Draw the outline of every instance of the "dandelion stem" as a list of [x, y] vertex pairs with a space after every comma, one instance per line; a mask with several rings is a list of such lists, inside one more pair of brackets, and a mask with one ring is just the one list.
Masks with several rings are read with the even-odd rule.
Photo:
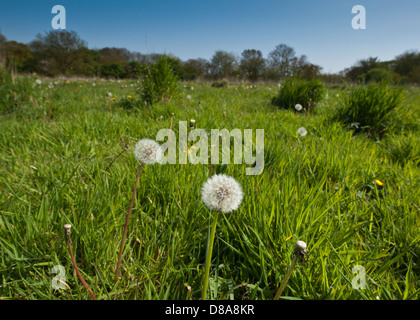
[[282, 293], [288, 281], [297, 262], [298, 257], [299, 256], [295, 254], [291, 265], [276, 294], [274, 298], [274, 300], [278, 300]]
[[206, 300], [207, 289], [208, 285], [209, 275], [211, 263], [212, 254], [215, 235], [215, 231], [216, 229], [219, 212], [220, 211], [216, 211], [216, 213], [211, 229], [210, 238], [208, 243], [206, 257], [205, 266], [205, 270], [202, 289], [201, 298], [202, 300]]
[[49, 106], [48, 115], [48, 122], [51, 121], [51, 112], [52, 96], [52, 88], [50, 88]]
[[79, 278], [83, 285], [89, 293], [91, 297], [93, 300], [97, 300], [96, 296], [94, 294], [84, 279], [77, 266], [74, 256], [71, 243], [70, 234], [70, 229], [71, 225], [65, 225], [67, 239], [66, 239], [68, 244], [72, 262], [73, 265]]
[[122, 253], [126, 236], [127, 230], [127, 228], [131, 212], [134, 201], [136, 191], [139, 180], [143, 165], [143, 163], [141, 163], [137, 176], [137, 177], [133, 191], [129, 209], [126, 218], [125, 226], [124, 227], [123, 236], [121, 241], [116, 270], [115, 277], [115, 283], [116, 283], [118, 279], [119, 271], [121, 260]]

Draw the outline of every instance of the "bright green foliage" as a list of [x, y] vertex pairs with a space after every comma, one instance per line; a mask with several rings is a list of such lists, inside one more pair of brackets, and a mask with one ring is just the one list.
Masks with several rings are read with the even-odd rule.
[[309, 110], [314, 107], [322, 100], [325, 94], [325, 90], [324, 86], [322, 82], [318, 80], [305, 80], [297, 78], [290, 78], [285, 81], [282, 85], [280, 91], [276, 97], [272, 101], [272, 103], [277, 106], [284, 109], [295, 109], [296, 104], [300, 104], [304, 109]]
[[173, 69], [165, 55], [161, 59], [151, 66], [148, 72], [143, 80], [140, 90], [140, 95], [143, 102], [148, 105], [151, 105], [161, 101], [169, 101], [177, 96], [179, 92], [177, 80], [177, 76], [174, 74]]
[[[246, 84], [230, 83], [228, 87], [216, 89], [209, 83], [193, 83], [191, 108], [183, 102], [155, 103], [152, 108], [125, 109], [117, 104], [134, 95], [136, 81], [96, 81], [96, 87], [90, 81], [58, 80], [52, 91], [53, 116], [49, 122], [42, 120], [50, 93], [43, 78], [42, 86], [34, 85], [29, 102], [14, 112], [0, 116], [0, 250], [0, 298], [30, 300], [87, 300], [89, 296], [74, 271], [65, 241], [63, 225], [72, 224], [72, 245], [77, 264], [87, 283], [100, 300], [168, 299], [175, 300], [199, 300], [202, 285], [208, 235], [214, 216], [202, 203], [200, 189], [210, 175], [210, 164], [154, 164], [143, 167], [134, 202], [122, 258], [121, 279], [114, 285], [115, 266], [126, 214], [128, 210], [139, 165], [133, 154], [133, 147], [140, 138], [156, 139], [157, 131], [171, 127], [179, 137], [179, 121], [196, 120], [195, 128], [212, 129], [264, 129], [264, 170], [259, 176], [247, 176], [244, 169], [253, 165], [233, 163], [233, 140], [231, 146], [231, 164], [213, 165], [211, 174], [224, 173], [231, 176], [241, 184], [245, 195], [238, 211], [218, 216], [207, 299], [267, 300], [273, 298], [290, 265], [295, 240], [307, 242], [310, 261], [297, 264], [281, 299], [330, 300], [387, 300], [420, 300], [420, 219], [420, 169], [414, 157], [420, 128], [413, 126], [378, 143], [347, 130], [339, 123], [328, 121], [346, 88], [328, 88], [328, 97], [318, 105], [316, 111], [304, 116], [268, 105], [278, 85], [260, 83], [251, 89]], [[354, 266], [363, 266], [366, 272], [366, 288], [357, 290], [352, 287]], [[67, 288], [54, 290], [52, 283], [58, 274], [51, 271], [57, 265], [64, 266]], [[414, 116], [420, 113], [420, 90], [414, 87], [409, 103]], [[402, 166], [392, 154], [408, 155]], [[297, 133], [298, 127], [306, 127], [308, 134], [301, 138]], [[112, 92], [112, 113], [109, 106], [108, 92]], [[15, 93], [23, 95], [29, 87], [23, 87]], [[35, 77], [27, 77], [28, 84], [35, 84]]]

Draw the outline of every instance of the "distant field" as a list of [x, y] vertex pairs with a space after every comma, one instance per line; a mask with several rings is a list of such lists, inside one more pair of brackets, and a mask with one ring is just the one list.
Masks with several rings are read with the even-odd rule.
[[[72, 265], [62, 226], [72, 224], [72, 244], [79, 270], [98, 299], [200, 299], [200, 295], [211, 212], [202, 203], [200, 189], [211, 173], [224, 173], [235, 178], [243, 188], [244, 197], [240, 208], [232, 213], [220, 216], [213, 251], [209, 299], [272, 299], [290, 264], [295, 241], [301, 240], [307, 243], [310, 261], [298, 263], [281, 298], [306, 299], [420, 299], [420, 174], [419, 133], [418, 126], [390, 133], [377, 142], [362, 134], [354, 134], [332, 119], [336, 108], [349, 89], [344, 86], [327, 87], [327, 95], [312, 113], [280, 109], [270, 104], [280, 87], [276, 84], [233, 83], [227, 87], [215, 88], [209, 83], [180, 83], [181, 98], [165, 103], [132, 109], [122, 107], [121, 100], [137, 99], [137, 81], [126, 81], [42, 79], [41, 85], [35, 82], [36, 77], [28, 77], [21, 90], [14, 96], [24, 95], [24, 103], [0, 116], [0, 299], [90, 299], [89, 295], [79, 280]], [[155, 139], [159, 129], [170, 128], [174, 112], [172, 128], [178, 134], [179, 121], [195, 120], [195, 128], [210, 129], [264, 129], [264, 172], [257, 176], [246, 175], [244, 170], [251, 165], [233, 163], [233, 149], [230, 165], [157, 164], [145, 166], [140, 177], [122, 258], [121, 279], [114, 285], [115, 267], [124, 224], [139, 165], [132, 152], [135, 143], [142, 138]], [[402, 113], [409, 114], [415, 123], [420, 113], [420, 88], [407, 87]], [[64, 289], [54, 289], [52, 268], [58, 265], [65, 267]], [[353, 286], [352, 278], [362, 276], [359, 270], [365, 270], [365, 288]], [[307, 130], [306, 136], [298, 136], [300, 126]], [[129, 149], [117, 157], [126, 145]]]

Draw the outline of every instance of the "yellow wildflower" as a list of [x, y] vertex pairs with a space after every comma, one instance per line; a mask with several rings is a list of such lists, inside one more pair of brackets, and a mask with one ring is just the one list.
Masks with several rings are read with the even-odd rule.
[[379, 180], [376, 179], [375, 181], [377, 185], [382, 186], [385, 184]]

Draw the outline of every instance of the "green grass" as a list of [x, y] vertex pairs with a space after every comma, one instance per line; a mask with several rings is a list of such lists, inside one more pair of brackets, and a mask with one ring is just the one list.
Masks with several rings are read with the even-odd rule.
[[[245, 195], [241, 207], [231, 214], [219, 216], [214, 245], [208, 299], [272, 299], [290, 264], [295, 240], [307, 242], [310, 261], [297, 264], [282, 296], [300, 299], [419, 299], [420, 270], [419, 165], [415, 138], [419, 135], [418, 126], [413, 126], [380, 142], [373, 141], [362, 134], [355, 135], [330, 119], [346, 90], [328, 89], [326, 97], [311, 114], [299, 114], [292, 110], [282, 110], [270, 104], [279, 91], [278, 85], [260, 84], [250, 89], [246, 84], [234, 84], [221, 88], [213, 88], [208, 83], [194, 83], [194, 90], [180, 89], [182, 96], [176, 101], [145, 107], [126, 109], [117, 104], [129, 95], [136, 99], [136, 81], [107, 82], [98, 80], [93, 88], [91, 81], [59, 81], [52, 90], [52, 113], [50, 122], [43, 117], [49, 106], [48, 80], [44, 80], [18, 108], [1, 116], [0, 149], [0, 298], [5, 299], [91, 299], [77, 277], [71, 262], [63, 227], [67, 223], [72, 224], [72, 244], [79, 270], [98, 299], [200, 299], [208, 233], [212, 221], [211, 214], [201, 201], [200, 189], [209, 176], [210, 165], [146, 165], [141, 175], [132, 212], [120, 270], [121, 279], [114, 285], [115, 268], [124, 224], [139, 164], [130, 150], [123, 153], [106, 169], [127, 143], [131, 149], [140, 138], [154, 138], [160, 129], [169, 127], [174, 112], [173, 127], [178, 137], [178, 122], [196, 119], [196, 129], [265, 129], [265, 169], [259, 176], [245, 176], [246, 165], [215, 165], [212, 172], [229, 174], [241, 184]], [[52, 267], [61, 264], [66, 272], [66, 282], [70, 289], [54, 290]], [[366, 271], [366, 289], [352, 289], [353, 266], [362, 265]], [[420, 91], [413, 87], [407, 106], [417, 120], [420, 109]], [[112, 116], [109, 108], [108, 91], [117, 99], [112, 104]], [[299, 138], [298, 127], [305, 127], [309, 134]], [[410, 155], [403, 162], [401, 154]], [[383, 186], [376, 185], [375, 180], [383, 182]]]

